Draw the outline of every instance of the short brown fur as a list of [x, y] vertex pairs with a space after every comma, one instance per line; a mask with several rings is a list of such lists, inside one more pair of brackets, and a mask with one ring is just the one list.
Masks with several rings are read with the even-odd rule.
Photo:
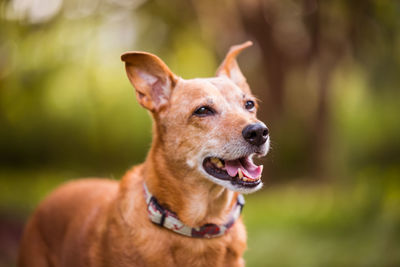
[[[226, 234], [217, 238], [207, 239], [186, 237], [153, 224], [148, 218], [143, 191], [144, 180], [150, 191], [162, 205], [177, 213], [181, 221], [190, 226], [195, 227], [208, 223], [223, 224], [235, 202], [238, 194], [207, 179], [197, 169], [197, 159], [207, 151], [228, 151], [230, 147], [242, 145], [241, 131], [246, 124], [258, 121], [255, 114], [243, 109], [242, 104], [247, 99], [254, 99], [246, 82], [237, 65], [235, 58], [238, 53], [252, 43], [248, 42], [241, 45], [232, 47], [217, 73], [215, 78], [184, 80], [174, 75], [158, 57], [144, 52], [129, 52], [122, 55], [122, 59], [125, 63], [128, 76], [135, 88], [139, 103], [150, 111], [154, 121], [152, 146], [144, 163], [134, 167], [127, 173], [120, 182], [102, 179], [86, 179], [70, 182], [57, 189], [41, 203], [27, 224], [21, 244], [18, 263], [18, 267], [70, 267], [89, 266], [93, 267], [118, 266], [244, 266], [242, 255], [246, 247], [246, 230], [240, 218]], [[205, 102], [213, 106], [219, 114], [213, 118], [203, 119], [191, 115], [194, 109]]]

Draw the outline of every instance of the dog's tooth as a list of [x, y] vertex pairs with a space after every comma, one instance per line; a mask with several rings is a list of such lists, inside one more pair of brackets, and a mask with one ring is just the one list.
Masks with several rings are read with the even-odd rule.
[[223, 164], [219, 159], [217, 165], [216, 163], [217, 167], [222, 168], [225, 166]]
[[243, 174], [241, 169], [238, 169], [238, 174], [240, 179], [243, 179]]
[[216, 163], [220, 160], [218, 158], [214, 157], [212, 159], [211, 157], [211, 161], [214, 163]]
[[212, 158], [211, 157], [211, 162], [219, 168], [223, 168], [224, 166], [220, 159], [218, 158], [214, 158], [216, 157]]

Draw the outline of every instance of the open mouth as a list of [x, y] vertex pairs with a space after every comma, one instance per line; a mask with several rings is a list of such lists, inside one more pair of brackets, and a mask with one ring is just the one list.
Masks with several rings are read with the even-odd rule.
[[261, 175], [263, 167], [262, 165], [260, 166], [255, 165], [250, 157], [246, 155], [246, 157], [239, 158], [234, 160], [225, 160], [215, 157], [209, 157], [204, 159], [203, 163], [203, 167], [206, 172], [210, 175], [214, 177], [222, 180], [226, 180], [230, 181], [233, 185], [237, 185], [249, 188], [254, 187], [261, 183]]

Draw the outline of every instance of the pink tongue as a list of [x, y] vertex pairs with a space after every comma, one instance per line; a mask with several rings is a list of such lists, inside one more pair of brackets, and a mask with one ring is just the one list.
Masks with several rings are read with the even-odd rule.
[[225, 162], [225, 166], [228, 173], [231, 177], [235, 177], [238, 173], [238, 169], [241, 169], [243, 174], [248, 178], [255, 179], [259, 177], [261, 175], [263, 167], [262, 165], [260, 166], [255, 165], [250, 159], [246, 157], [247, 158], [243, 158], [230, 161], [226, 160]]

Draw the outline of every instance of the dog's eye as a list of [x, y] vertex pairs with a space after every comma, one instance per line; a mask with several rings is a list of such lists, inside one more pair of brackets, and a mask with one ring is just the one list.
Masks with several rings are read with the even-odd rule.
[[215, 113], [215, 111], [210, 107], [206, 106], [203, 106], [199, 107], [199, 108], [195, 110], [193, 114], [197, 116], [203, 117], [206, 116], [214, 115]]
[[251, 111], [252, 110], [255, 108], [255, 102], [251, 100], [250, 100], [245, 103], [245, 107], [246, 109]]

